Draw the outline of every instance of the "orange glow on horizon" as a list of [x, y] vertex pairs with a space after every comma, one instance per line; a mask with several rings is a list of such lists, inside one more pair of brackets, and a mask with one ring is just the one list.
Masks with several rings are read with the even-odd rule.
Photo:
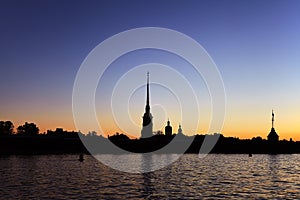
[[[251, 139], [259, 136], [266, 140], [271, 128], [270, 124], [260, 124], [256, 126], [252, 126], [249, 123], [246, 127], [244, 122], [231, 128], [230, 123], [225, 123], [223, 129], [221, 133], [226, 137], [237, 137], [241, 139]], [[68, 120], [60, 121], [60, 120], [48, 122], [40, 119], [38, 120], [25, 120], [28, 122], [32, 122], [36, 124], [39, 128], [41, 133], [47, 132], [47, 130], [54, 130], [57, 128], [62, 128], [68, 131], [77, 131], [74, 124], [73, 120]], [[292, 126], [286, 126], [282, 123], [278, 123], [274, 126], [276, 131], [279, 135], [279, 139], [281, 140], [285, 139], [289, 141], [291, 137], [295, 141], [300, 141], [300, 133], [297, 132], [299, 125], [295, 123], [291, 122], [288, 124]], [[139, 137], [140, 132], [138, 133], [132, 134], [125, 132], [119, 128], [112, 122], [106, 125], [108, 126], [103, 127], [104, 134], [101, 134], [105, 137], [115, 134], [117, 132], [124, 133], [133, 139]], [[16, 130], [18, 126], [24, 124], [25, 122], [24, 120], [2, 119], [0, 120], [6, 121], [8, 120], [13, 122]], [[196, 134], [205, 134], [204, 129], [199, 129]], [[175, 123], [171, 124], [173, 128], [173, 132], [176, 133], [177, 129]], [[93, 131], [91, 130], [84, 131], [80, 130], [84, 133], [88, 133], [88, 131]], [[99, 129], [97, 132], [99, 136], [100, 135]], [[164, 126], [161, 131], [164, 131]], [[186, 135], [192, 135], [191, 133]]]
[[[227, 111], [223, 128], [221, 132], [225, 137], [237, 137], [241, 139], [250, 139], [259, 136], [266, 140], [271, 128], [271, 109], [265, 108], [261, 109], [243, 109], [243, 112], [240, 111], [242, 107], [229, 107]], [[39, 128], [41, 133], [47, 132], [47, 130], [54, 130], [57, 128], [62, 128], [68, 131], [76, 131], [71, 108], [69, 110], [62, 106], [63, 107], [52, 109], [50, 112], [46, 107], [41, 110], [29, 108], [27, 109], [29, 110], [16, 108], [20, 111], [17, 115], [9, 110], [5, 112], [0, 113], [0, 120], [7, 121], [12, 121], [16, 130], [19, 125], [22, 125], [26, 122], [34, 122]], [[284, 139], [289, 140], [291, 138], [295, 141], [300, 141], [300, 125], [297, 114], [300, 113], [295, 109], [290, 108], [284, 110], [274, 109], [275, 115], [275, 129], [279, 136], [280, 141]], [[96, 131], [98, 135], [102, 134], [104, 137], [115, 134], [117, 132], [126, 134], [131, 138], [140, 138], [140, 133], [142, 120], [140, 116], [143, 115], [140, 113], [132, 113], [132, 120], [134, 120], [133, 126], [127, 126], [126, 132], [119, 127], [117, 125], [112, 117], [100, 118], [103, 131], [103, 135], [99, 130], [79, 130], [85, 134], [89, 131]], [[199, 127], [195, 134], [192, 130], [189, 130], [189, 124], [183, 124], [183, 131], [185, 135], [200, 134], [206, 134], [210, 120], [209, 113], [199, 119]], [[170, 119], [174, 134], [176, 133], [180, 122], [180, 117], [171, 115], [174, 117]], [[160, 130], [164, 131], [164, 128], [166, 121], [161, 121], [153, 125], [155, 126], [154, 131]], [[104, 116], [107, 116], [105, 112]]]

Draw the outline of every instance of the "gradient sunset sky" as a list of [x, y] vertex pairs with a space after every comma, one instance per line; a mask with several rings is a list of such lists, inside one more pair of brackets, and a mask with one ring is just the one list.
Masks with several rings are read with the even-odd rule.
[[[70, 1], [59, 0], [27, 1], [1, 0], [0, 5], [0, 67], [1, 71], [0, 86], [1, 95], [0, 102], [0, 120], [11, 120], [16, 127], [26, 121], [36, 123], [42, 132], [59, 127], [75, 131], [72, 112], [72, 93], [74, 81], [79, 67], [91, 50], [107, 38], [120, 32], [139, 27], [160, 27], [172, 29], [183, 33], [194, 39], [202, 45], [217, 65], [223, 80], [226, 92], [226, 116], [222, 133], [226, 136], [234, 136], [242, 138], [251, 138], [257, 136], [266, 137], [271, 127], [271, 109], [275, 111], [275, 127], [281, 139], [289, 139], [300, 140], [300, 11], [300, 1], [287, 0], [215, 1]], [[200, 114], [200, 127], [196, 132], [202, 134], [207, 132], [211, 114], [209, 96], [201, 77], [195, 77], [189, 65], [172, 54], [153, 50], [146, 50], [131, 53], [115, 61], [109, 68], [99, 84], [96, 96], [97, 115], [105, 134], [126, 131], [119, 127], [113, 120], [111, 112], [107, 107], [111, 91], [121, 76], [133, 67], [147, 63], [161, 63], [177, 70], [189, 80], [199, 100]], [[169, 117], [176, 133], [181, 120], [177, 111], [178, 106], [175, 100], [164, 89], [151, 85], [151, 102], [154, 119], [154, 130], [164, 129], [166, 119]], [[145, 87], [140, 87], [129, 100], [129, 112], [133, 123], [126, 128], [134, 136], [139, 137], [141, 125], [141, 117], [144, 111], [145, 97]], [[142, 79], [146, 81], [146, 72], [150, 71], [152, 79], [162, 79], [169, 74], [163, 74], [141, 67]], [[194, 134], [187, 122], [182, 124], [185, 134]]]

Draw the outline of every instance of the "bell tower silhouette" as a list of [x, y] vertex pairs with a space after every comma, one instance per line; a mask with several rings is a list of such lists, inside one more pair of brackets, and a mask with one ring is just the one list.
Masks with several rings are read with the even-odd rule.
[[147, 72], [147, 94], [146, 101], [145, 112], [143, 116], [143, 126], [141, 132], [141, 138], [147, 138], [153, 136], [153, 128], [152, 117], [153, 119], [151, 112], [150, 114], [150, 109], [149, 92], [149, 72]]
[[165, 128], [165, 135], [171, 136], [172, 134], [172, 125], [171, 127], [170, 122], [168, 118], [167, 125]]

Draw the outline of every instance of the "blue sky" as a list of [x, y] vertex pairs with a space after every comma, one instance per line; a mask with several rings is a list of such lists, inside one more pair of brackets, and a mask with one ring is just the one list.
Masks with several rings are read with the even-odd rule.
[[[170, 28], [181, 32], [195, 39], [205, 48], [217, 65], [223, 78], [227, 96], [227, 113], [223, 131], [225, 135], [236, 135], [240, 137], [249, 137], [266, 134], [269, 130], [271, 108], [275, 109], [278, 130], [286, 137], [300, 138], [299, 107], [300, 94], [299, 87], [300, 40], [299, 1], [268, 1], [134, 1], [27, 1], [0, 1], [0, 67], [1, 71], [0, 88], [2, 92], [0, 103], [0, 120], [11, 120], [17, 125], [26, 121], [36, 122], [42, 130], [53, 129], [57, 127], [64, 127], [68, 129], [74, 129], [72, 117], [72, 89], [77, 71], [87, 54], [97, 45], [110, 36], [129, 29], [148, 26]], [[146, 57], [141, 63], [148, 61]]]

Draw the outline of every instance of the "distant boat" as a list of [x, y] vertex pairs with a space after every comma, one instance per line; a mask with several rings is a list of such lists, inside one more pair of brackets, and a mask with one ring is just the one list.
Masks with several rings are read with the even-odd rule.
[[82, 162], [84, 161], [84, 157], [83, 154], [80, 154], [79, 157], [79, 161]]

